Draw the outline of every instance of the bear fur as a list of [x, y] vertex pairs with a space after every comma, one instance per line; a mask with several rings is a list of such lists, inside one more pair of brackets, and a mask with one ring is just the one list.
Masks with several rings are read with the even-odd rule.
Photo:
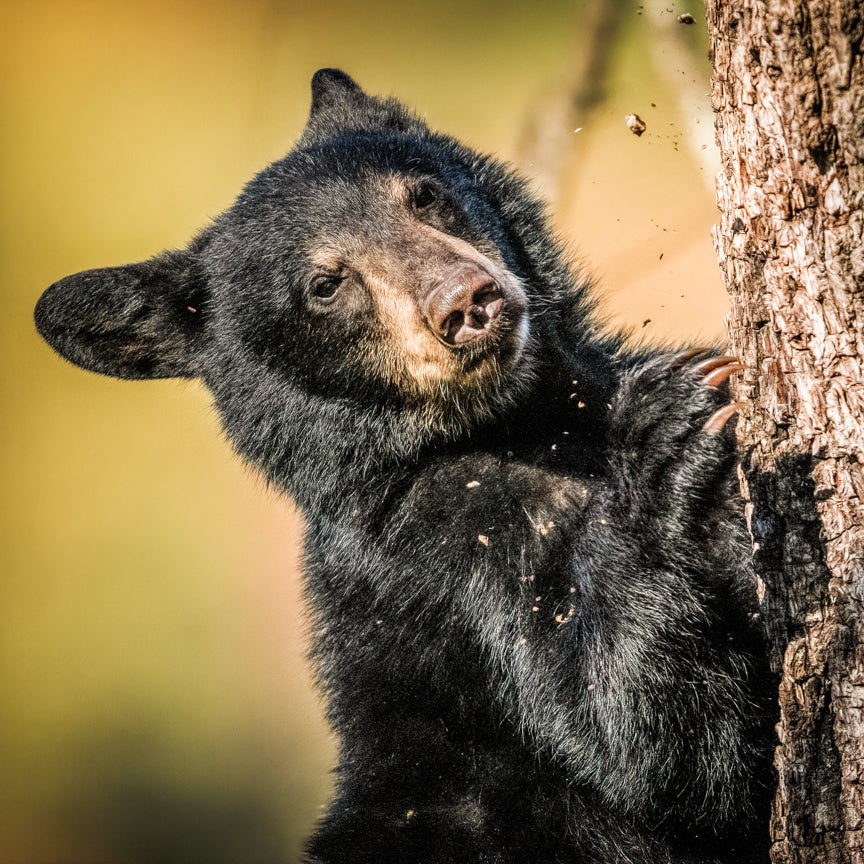
[[86, 271], [51, 285], [35, 308], [38, 331], [61, 355], [86, 369], [123, 378], [200, 377], [209, 389], [228, 439], [239, 454], [300, 505], [306, 517], [305, 572], [312, 624], [311, 654], [340, 746], [335, 798], [308, 844], [306, 861], [353, 864], [617, 862], [753, 862], [766, 860], [774, 690], [765, 657], [747, 537], [736, 492], [734, 441], [723, 425], [733, 415], [722, 381], [740, 366], [706, 352], [636, 348], [597, 327], [587, 286], [571, 271], [535, 197], [506, 166], [430, 129], [395, 100], [370, 97], [338, 69], [314, 75], [309, 121], [295, 149], [253, 178], [233, 205], [185, 248], [133, 265]]

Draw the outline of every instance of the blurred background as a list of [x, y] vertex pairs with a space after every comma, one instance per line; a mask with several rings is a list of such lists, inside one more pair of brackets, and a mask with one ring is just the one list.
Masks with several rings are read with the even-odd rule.
[[[289, 149], [306, 120], [309, 78], [321, 66], [341, 66], [371, 92], [396, 94], [441, 129], [513, 162], [549, 198], [555, 224], [599, 283], [610, 326], [630, 326], [638, 339], [678, 341], [721, 337], [726, 301], [710, 240], [716, 160], [708, 92], [707, 46], [699, 0], [438, 0], [341, 2], [286, 0], [0, 0], [0, 172], [0, 351], [0, 458], [5, 486], [0, 536], [0, 864], [293, 862], [327, 797], [334, 748], [303, 658], [305, 642], [299, 568], [301, 518], [234, 458], [220, 436], [206, 393], [192, 382], [120, 382], [79, 371], [53, 355], [34, 333], [31, 309], [43, 287], [76, 270], [135, 261], [185, 242], [229, 203], [244, 180]], [[648, 126], [641, 138], [628, 131], [623, 117], [635, 111]], [[689, 11], [696, 24], [678, 22]]]

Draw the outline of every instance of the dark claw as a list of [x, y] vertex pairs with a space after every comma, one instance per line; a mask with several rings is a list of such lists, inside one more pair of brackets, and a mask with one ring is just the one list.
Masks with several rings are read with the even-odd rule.
[[702, 431], [713, 434], [717, 434], [721, 432], [727, 423], [745, 403], [741, 402], [734, 402], [719, 409], [712, 414], [705, 423]]
[[729, 363], [739, 363], [738, 358], [733, 356], [725, 355], [726, 356], [712, 357], [694, 365], [692, 370], [699, 374], [705, 374], [719, 367]]
[[[744, 364], [737, 362], [728, 362], [724, 365], [720, 365], [702, 379], [703, 385], [711, 387], [717, 387], [729, 378], [733, 374], [746, 368]], [[717, 358], [727, 360], [730, 358]]]

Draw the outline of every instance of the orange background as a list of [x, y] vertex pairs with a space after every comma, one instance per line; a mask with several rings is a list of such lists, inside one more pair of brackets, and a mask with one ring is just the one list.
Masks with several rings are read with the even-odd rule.
[[[124, 383], [82, 372], [55, 357], [34, 334], [31, 309], [43, 287], [76, 270], [134, 261], [185, 243], [263, 165], [281, 156], [300, 132], [308, 109], [308, 78], [320, 66], [341, 66], [372, 92], [397, 94], [437, 127], [511, 160], [555, 199], [554, 221], [601, 280], [605, 310], [613, 324], [633, 326], [639, 338], [685, 340], [720, 336], [726, 303], [708, 233], [715, 216], [710, 178], [712, 133], [705, 131], [708, 71], [702, 29], [674, 21], [687, 7], [699, 18], [700, 3], [621, 2], [596, 103], [578, 116], [562, 113], [598, 2], [441, 0], [437, 2], [265, 2], [261, 0], [53, 0], [0, 2], [0, 172], [0, 297], [0, 423], [2, 472], [6, 485], [0, 529], [0, 862], [293, 861], [326, 797], [333, 749], [304, 661], [303, 613], [298, 574], [300, 518], [228, 452], [201, 386], [175, 382]], [[627, 131], [622, 117], [635, 110], [649, 125], [641, 139]], [[541, 144], [548, 132], [559, 162], [551, 180]]]

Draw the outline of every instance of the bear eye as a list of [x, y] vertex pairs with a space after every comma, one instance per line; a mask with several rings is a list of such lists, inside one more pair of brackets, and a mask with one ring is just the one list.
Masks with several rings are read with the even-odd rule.
[[312, 283], [310, 292], [313, 298], [322, 303], [328, 303], [333, 301], [337, 296], [342, 280], [338, 277], [330, 275], [318, 276]]
[[430, 183], [422, 183], [415, 189], [413, 197], [413, 204], [419, 209], [424, 209], [432, 205], [439, 197], [438, 193], [434, 186]]

